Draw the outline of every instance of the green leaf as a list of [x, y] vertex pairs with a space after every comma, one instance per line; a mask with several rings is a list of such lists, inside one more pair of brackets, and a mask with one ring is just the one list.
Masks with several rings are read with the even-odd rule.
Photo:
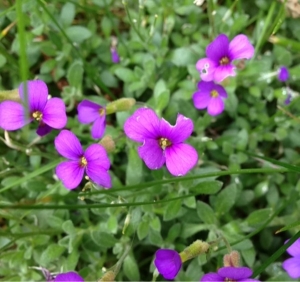
[[121, 67], [120, 67], [115, 70], [115, 75], [120, 79], [125, 82], [132, 82], [136, 80], [136, 78], [133, 71], [127, 68]]
[[222, 215], [226, 213], [231, 209], [235, 202], [237, 189], [235, 184], [232, 184], [228, 186], [219, 193], [216, 198], [214, 204], [215, 211], [218, 216]]
[[271, 217], [272, 213], [273, 210], [270, 208], [266, 208], [264, 209], [256, 210], [249, 215], [246, 219], [246, 223], [250, 226], [257, 227], [261, 225], [268, 219]]
[[64, 26], [70, 26], [72, 23], [74, 19], [76, 13], [75, 6], [75, 5], [69, 2], [65, 3], [67, 4], [64, 4], [61, 10], [60, 16], [60, 20]]
[[182, 48], [178, 48], [173, 51], [171, 57], [171, 61], [177, 66], [187, 66], [196, 62], [198, 58], [197, 59], [197, 54], [189, 47], [180, 47]]
[[68, 220], [64, 222], [62, 226], [62, 228], [66, 233], [70, 235], [74, 235], [76, 234], [76, 230], [74, 226], [72, 221], [70, 220]]
[[128, 154], [128, 164], [126, 170], [126, 184], [128, 185], [132, 185], [140, 183], [142, 181], [143, 173], [143, 163], [137, 152], [136, 148], [130, 148]]
[[291, 224], [288, 224], [288, 225], [276, 231], [275, 234], [288, 230], [293, 228], [298, 227], [300, 226], [300, 221], [298, 221]]
[[176, 218], [176, 217], [180, 210], [182, 201], [181, 200], [178, 200], [168, 203], [165, 209], [164, 215], [163, 217], [165, 221], [172, 220], [170, 219]]
[[161, 235], [158, 231], [155, 231], [151, 229], [149, 231], [149, 242], [155, 246], [161, 247], [161, 246], [163, 243], [163, 239]]
[[70, 39], [72, 42], [80, 44], [81, 43], [87, 39], [91, 37], [92, 34], [90, 30], [82, 26], [70, 26], [65, 30], [67, 35]]
[[130, 281], [140, 281], [140, 275], [139, 268], [133, 254], [131, 254], [127, 256], [124, 261], [123, 266], [124, 273]]
[[169, 229], [167, 237], [167, 241], [171, 242], [175, 242], [175, 239], [180, 235], [182, 227], [180, 223], [175, 223], [177, 224], [171, 225], [173, 226]]
[[195, 192], [201, 194], [214, 194], [218, 192], [221, 188], [223, 184], [222, 182], [218, 181], [203, 181], [194, 186], [189, 189], [193, 192]]
[[207, 204], [203, 202], [199, 201], [197, 201], [197, 207], [196, 205], [197, 213], [199, 217], [204, 223], [209, 224], [217, 224], [217, 220], [218, 221], [212, 208]]
[[91, 237], [94, 242], [101, 247], [108, 248], [114, 247], [115, 245], [118, 241], [114, 236], [109, 233], [98, 231], [95, 231], [91, 232]]
[[45, 267], [48, 267], [48, 264], [59, 258], [66, 249], [65, 247], [60, 246], [57, 244], [52, 244], [47, 247], [47, 248], [42, 254], [40, 260], [40, 264]]
[[52, 216], [54, 215], [49, 215], [47, 218], [47, 223], [50, 227], [60, 229], [62, 228], [63, 221], [60, 217]]
[[1, 54], [0, 55], [0, 68], [6, 64], [6, 61], [7, 63], [6, 57]]
[[82, 84], [83, 74], [84, 71], [82, 63], [80, 61], [76, 61], [72, 63], [68, 70], [67, 77], [69, 84], [77, 89], [81, 89]]
[[149, 223], [144, 221], [141, 221], [139, 225], [137, 231], [137, 233], [139, 240], [145, 239], [144, 238], [148, 235], [149, 231]]

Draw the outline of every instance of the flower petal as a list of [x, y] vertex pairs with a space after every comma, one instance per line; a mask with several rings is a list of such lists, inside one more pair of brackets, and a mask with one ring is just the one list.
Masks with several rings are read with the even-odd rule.
[[71, 131], [67, 130], [62, 130], [59, 134], [55, 139], [54, 141], [56, 150], [57, 150], [59, 154], [66, 158], [73, 160], [77, 160], [77, 161], [83, 156], [84, 152], [80, 143], [78, 139]]
[[79, 161], [67, 161], [60, 163], [56, 168], [56, 174], [57, 176], [62, 182], [65, 187], [70, 190], [76, 188], [80, 183], [83, 177], [84, 173], [84, 168], [80, 166], [80, 165]]
[[166, 165], [170, 173], [175, 176], [180, 176], [184, 175], [190, 171], [196, 164], [198, 160], [198, 154], [196, 150], [191, 146], [187, 144], [174, 144], [166, 148], [165, 153], [166, 161]]
[[136, 110], [134, 114], [125, 121], [124, 128], [125, 134], [131, 139], [138, 142], [144, 142], [145, 139], [154, 139], [158, 138], [159, 133], [160, 121], [158, 117], [155, 112], [151, 109], [147, 108], [141, 108]]
[[214, 74], [216, 67], [217, 69], [218, 64], [217, 64], [213, 61], [207, 58], [205, 58], [198, 60], [198, 62], [196, 64], [196, 69], [200, 72], [200, 76], [203, 81], [212, 81], [214, 78]]
[[93, 163], [92, 163], [88, 165], [86, 169], [86, 173], [93, 182], [100, 186], [102, 186], [105, 188], [110, 188], [112, 187], [111, 178], [108, 172], [108, 171]]
[[164, 119], [161, 120], [160, 127], [160, 131], [161, 137], [167, 138], [169, 140], [174, 144], [180, 143], [187, 139], [192, 133], [193, 131], [194, 126], [192, 120], [178, 113], [176, 123], [173, 127], [169, 122], [168, 122]]
[[28, 102], [28, 105], [30, 112], [37, 111], [43, 112], [45, 106], [47, 102], [48, 94], [48, 89], [46, 83], [41, 80], [33, 80], [31, 81], [27, 81], [26, 85], [27, 89], [27, 94], [26, 96], [27, 100], [25, 100], [24, 85], [26, 83], [22, 83], [19, 87], [19, 92], [21, 99], [27, 104]]
[[51, 127], [44, 123], [40, 123], [37, 129], [36, 133], [40, 136], [44, 136], [46, 135], [52, 131], [52, 127]]
[[290, 258], [286, 260], [285, 260], [282, 265], [283, 269], [287, 272], [290, 277], [295, 279], [300, 278], [300, 258]]
[[95, 139], [100, 139], [103, 135], [105, 131], [106, 123], [105, 124], [106, 118], [105, 114], [104, 116], [99, 116], [95, 121], [93, 124], [91, 132], [92, 137]]
[[216, 69], [214, 73], [214, 79], [216, 82], [220, 82], [222, 81], [229, 76], [236, 76], [235, 69], [236, 67], [233, 65], [228, 65], [224, 66], [220, 66], [217, 68]]
[[289, 72], [287, 68], [283, 66], [281, 66], [278, 72], [278, 78], [280, 81], [285, 82], [287, 79], [288, 81], [289, 76]]
[[227, 98], [228, 96], [226, 91], [222, 85], [215, 84], [214, 89], [215, 90], [217, 91], [219, 95], [223, 98]]
[[87, 161], [88, 165], [91, 164], [98, 166], [106, 170], [108, 170], [110, 167], [110, 161], [108, 157], [107, 153], [103, 146], [102, 146], [99, 144], [92, 144], [86, 149], [84, 155]]
[[151, 169], [158, 169], [162, 167], [165, 162], [165, 156], [163, 151], [159, 145], [159, 144], [158, 140], [150, 139], [146, 139], [143, 145], [138, 148], [138, 152], [139, 156], [143, 159], [147, 167]]
[[228, 37], [224, 34], [221, 34], [217, 36], [214, 41], [207, 46], [206, 50], [206, 54], [208, 58], [214, 61], [218, 64], [220, 60], [224, 57], [228, 57], [229, 56], [228, 51], [229, 45], [229, 41]]
[[168, 249], [160, 249], [156, 251], [154, 263], [158, 271], [165, 279], [172, 280], [176, 277], [181, 268], [182, 263], [181, 260], [180, 256], [176, 251]]
[[[286, 251], [292, 256], [296, 257], [300, 257], [300, 239], [297, 239]], [[289, 241], [287, 240], [285, 243], [286, 243]], [[300, 265], [299, 266], [300, 268]]]
[[208, 105], [211, 99], [211, 97], [209, 93], [201, 92], [202, 91], [198, 91], [194, 93], [192, 98], [195, 108], [199, 109], [203, 109], [207, 108]]
[[224, 110], [225, 107], [224, 102], [221, 97], [215, 97], [211, 99], [209, 104], [207, 108], [207, 111], [209, 115], [214, 116], [221, 114]]
[[83, 100], [83, 101], [79, 103], [77, 108], [78, 114], [78, 119], [80, 123], [90, 123], [95, 121], [100, 115], [100, 109], [105, 109], [105, 108], [98, 104], [88, 100]]
[[254, 53], [254, 48], [247, 37], [247, 36], [246, 36], [242, 34], [235, 36], [232, 40], [229, 45], [229, 50], [230, 58], [231, 60], [242, 59], [249, 59], [253, 57]]
[[225, 279], [216, 273], [208, 273], [206, 274], [202, 277], [200, 281], [225, 281]]
[[222, 277], [237, 281], [241, 279], [245, 279], [250, 277], [252, 275], [252, 271], [250, 268], [246, 267], [223, 267], [218, 270], [218, 275], [222, 276]]
[[57, 129], [59, 129], [64, 128], [67, 122], [66, 108], [64, 103], [62, 99], [58, 98], [52, 98], [50, 99], [49, 99], [43, 111], [43, 115], [42, 119], [44, 123], [45, 123], [51, 127]]
[[79, 275], [75, 272], [71, 271], [71, 272], [62, 273], [57, 275], [55, 278], [54, 282], [65, 281], [71, 282], [72, 281], [84, 282], [84, 279]]
[[5, 130], [16, 130], [21, 128], [32, 121], [31, 119], [26, 118], [26, 115], [25, 110], [22, 104], [12, 101], [5, 101], [1, 103], [0, 104], [0, 127], [4, 129]]

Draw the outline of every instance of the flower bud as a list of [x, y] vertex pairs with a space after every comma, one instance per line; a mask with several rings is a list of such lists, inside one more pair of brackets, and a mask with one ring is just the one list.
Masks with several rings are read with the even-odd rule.
[[196, 241], [186, 248], [179, 254], [181, 258], [182, 263], [195, 257], [203, 253], [206, 253], [208, 250], [210, 246], [209, 244], [200, 240], [196, 240]]
[[98, 281], [98, 282], [103, 281], [114, 281], [115, 277], [115, 275], [114, 271], [109, 270], [109, 271], [106, 272]]
[[135, 99], [131, 98], [121, 98], [109, 103], [106, 107], [106, 115], [121, 111], [125, 111], [130, 110], [133, 105], [135, 105], [136, 101]]
[[103, 146], [108, 153], [113, 152], [115, 149], [115, 143], [113, 139], [112, 140], [112, 136], [108, 135], [107, 135], [103, 137], [99, 143], [99, 144]]
[[223, 263], [225, 267], [239, 267], [240, 265], [240, 256], [239, 252], [235, 251], [233, 251], [229, 254], [226, 254], [223, 258]]

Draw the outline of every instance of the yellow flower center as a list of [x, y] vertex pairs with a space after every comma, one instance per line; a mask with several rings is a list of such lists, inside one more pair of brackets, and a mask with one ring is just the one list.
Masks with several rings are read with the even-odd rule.
[[219, 94], [216, 90], [212, 90], [210, 93], [210, 96], [213, 98], [215, 98], [219, 96]]
[[228, 65], [230, 61], [228, 57], [222, 57], [220, 61], [219, 62], [221, 66]]
[[38, 121], [42, 120], [43, 114], [41, 113], [42, 112], [36, 111], [32, 113], [32, 117], [36, 120]]
[[166, 138], [160, 138], [159, 141], [159, 145], [163, 150], [167, 149], [165, 148], [169, 146], [172, 144], [171, 141], [170, 141]]
[[82, 167], [86, 167], [88, 162], [87, 161], [85, 157], [83, 157], [85, 156], [81, 157], [80, 162], [80, 166]]
[[105, 108], [100, 108], [99, 111], [100, 116], [104, 116], [105, 114]]

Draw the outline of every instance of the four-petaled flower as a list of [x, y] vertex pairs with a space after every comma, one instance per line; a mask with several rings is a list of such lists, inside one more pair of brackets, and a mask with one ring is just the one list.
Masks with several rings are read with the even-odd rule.
[[211, 82], [200, 81], [198, 84], [198, 91], [197, 91], [193, 94], [193, 98], [194, 106], [198, 109], [203, 109], [207, 108], [207, 111], [209, 115], [213, 116], [218, 115], [222, 113], [224, 109], [224, 103], [223, 99], [227, 98], [227, 94], [225, 89], [220, 85], [213, 83], [215, 82], [209, 81]]
[[78, 112], [78, 118], [79, 122], [86, 124], [91, 123], [93, 123], [92, 130], [92, 134], [91, 134], [94, 139], [98, 139], [102, 137], [105, 131], [106, 111], [105, 107], [104, 107], [93, 102], [88, 100], [83, 100], [83, 101], [79, 103], [77, 108]]
[[224, 34], [220, 34], [214, 41], [207, 46], [206, 50], [206, 54], [207, 58], [200, 59], [197, 63], [196, 67], [200, 74], [201, 79], [205, 81], [210, 81], [214, 80], [217, 82], [223, 81], [226, 77], [231, 76], [235, 76], [235, 66], [231, 63], [235, 60], [240, 59], [250, 59], [254, 54], [254, 48], [251, 44], [246, 36], [242, 34], [237, 35], [230, 43], [228, 37]]
[[111, 186], [111, 178], [108, 172], [110, 165], [110, 161], [104, 148], [98, 144], [92, 144], [84, 151], [77, 137], [71, 132], [63, 129], [55, 139], [55, 147], [59, 154], [68, 159], [68, 160], [61, 163], [56, 167], [56, 175], [63, 183], [67, 189], [73, 189], [79, 186], [85, 171], [90, 180], [99, 185], [109, 189]]
[[249, 278], [252, 274], [253, 273], [251, 269], [246, 267], [222, 267], [216, 272], [218, 273], [210, 273], [206, 274], [202, 277], [200, 281], [244, 281], [248, 281], [259, 282], [259, 280]]
[[36, 131], [38, 135], [43, 136], [50, 132], [52, 128], [57, 129], [63, 128], [67, 124], [67, 119], [65, 105], [62, 99], [58, 98], [52, 98], [48, 100], [48, 89], [46, 84], [40, 80], [36, 80], [32, 81], [27, 81], [26, 85], [27, 89], [27, 98], [25, 101], [24, 86], [23, 82], [19, 87], [19, 94], [23, 103], [28, 105], [27, 109], [20, 103], [13, 101], [5, 101], [0, 104], [0, 127], [6, 130], [16, 130], [21, 128], [34, 120], [38, 121], [39, 125], [37, 131]]
[[181, 268], [182, 264], [181, 258], [179, 254], [175, 251], [170, 249], [160, 249], [156, 251], [154, 263], [158, 271], [164, 278], [168, 280], [172, 280], [176, 278], [177, 275]]
[[287, 68], [283, 66], [281, 66], [278, 71], [278, 80], [282, 81], [283, 82], [287, 81], [289, 77], [289, 72]]
[[[290, 277], [295, 279], [300, 278], [300, 239], [297, 239], [287, 250], [287, 252], [293, 257], [288, 259], [283, 262], [282, 266], [286, 272], [287, 272]], [[284, 242], [287, 243], [287, 242], [288, 241]]]
[[197, 164], [198, 156], [197, 151], [192, 146], [183, 143], [191, 134], [193, 130], [193, 123], [191, 119], [187, 118], [180, 114], [178, 114], [175, 126], [170, 125], [164, 118], [160, 120], [154, 111], [148, 108], [140, 108], [130, 117], [126, 121], [124, 127], [124, 131], [129, 138], [135, 141], [144, 143], [138, 149], [138, 154], [144, 161], [148, 168], [153, 169], [159, 169], [166, 163], [167, 168], [172, 175], [179, 176], [184, 175]]
[[71, 271], [71, 272], [62, 273], [57, 275], [54, 280], [54, 282], [66, 281], [70, 282], [74, 281], [79, 282], [84, 282], [84, 280], [80, 275], [75, 272]]

